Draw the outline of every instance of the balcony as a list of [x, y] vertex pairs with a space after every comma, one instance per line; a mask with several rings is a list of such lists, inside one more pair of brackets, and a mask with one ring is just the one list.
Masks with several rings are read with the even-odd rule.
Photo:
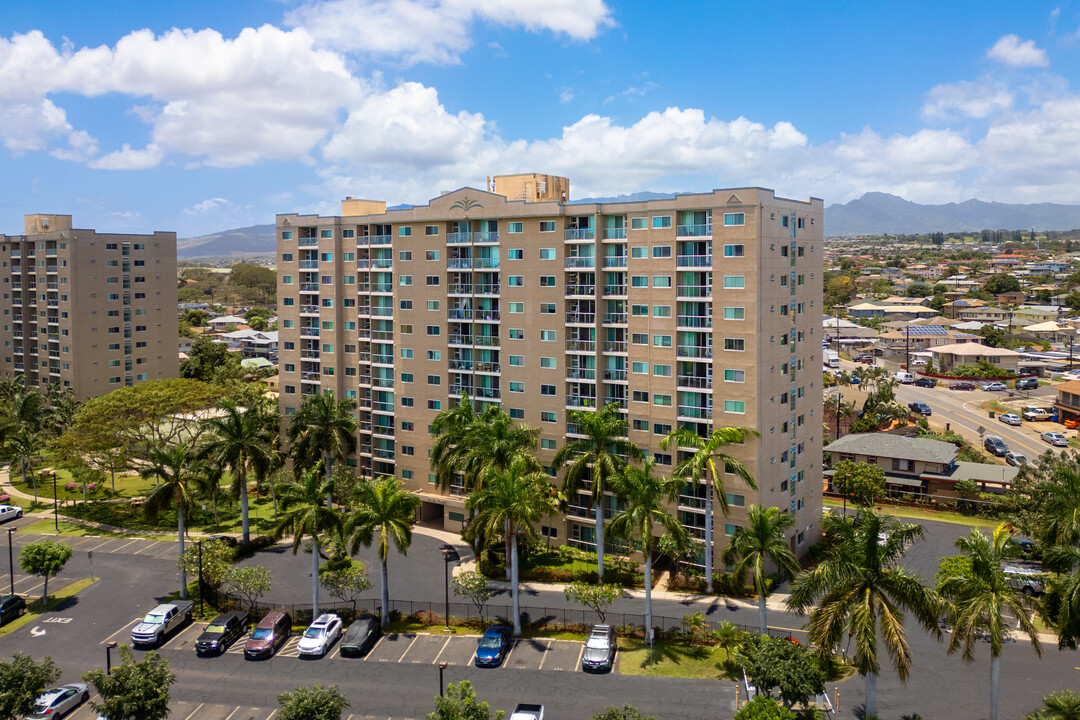
[[474, 366], [473, 362], [459, 359], [450, 359], [448, 362], [448, 367], [450, 370], [471, 372]]
[[500, 363], [492, 362], [477, 362], [475, 365], [475, 372], [488, 373], [496, 374], [500, 372]]
[[395, 456], [394, 454], [394, 450], [385, 449], [381, 448], [374, 448], [372, 453], [375, 458], [390, 460], [393, 460]]
[[305, 293], [319, 293], [319, 287], [318, 283], [300, 283], [300, 292]]
[[296, 241], [298, 246], [303, 247], [318, 246], [318, 238], [314, 237], [309, 237], [305, 238], [300, 238]]
[[705, 509], [706, 505], [706, 499], [693, 496], [683, 495], [679, 495], [678, 500], [678, 504], [679, 508], [684, 508], [688, 509], [701, 510]]
[[706, 224], [678, 225], [676, 235], [678, 237], [712, 237], [712, 226], [710, 222]]
[[478, 269], [498, 269], [500, 265], [500, 260], [496, 257], [478, 257], [473, 259], [473, 268]]
[[395, 429], [393, 426], [381, 425], [373, 425], [372, 430], [373, 434], [376, 435], [392, 437], [395, 435]]
[[391, 317], [393, 314], [393, 308], [385, 306], [371, 306], [371, 315], [375, 317]]
[[713, 356], [713, 350], [711, 346], [677, 345], [677, 357], [681, 358], [700, 359], [711, 359]]
[[307, 259], [303, 260], [298, 261], [299, 269], [316, 270], [319, 268], [319, 260], [314, 260]]
[[591, 256], [569, 256], [564, 259], [564, 267], [569, 269], [576, 268], [595, 268], [595, 257]]
[[625, 226], [624, 227], [608, 228], [604, 228], [604, 239], [625, 239], [627, 236], [627, 230]]
[[370, 260], [370, 268], [375, 269], [392, 269], [392, 258], [374, 258]]
[[627, 258], [625, 255], [619, 256], [611, 255], [609, 256], [604, 256], [603, 262], [603, 266], [605, 269], [618, 268], [623, 268], [627, 267]]
[[447, 234], [447, 244], [467, 244], [472, 242], [473, 233], [469, 232], [452, 232]]
[[300, 357], [305, 360], [318, 362], [322, 360], [321, 359], [320, 350], [305, 349], [300, 350]]
[[392, 245], [392, 236], [388, 234], [383, 234], [381, 235], [372, 235], [368, 236], [368, 242], [370, 246]]
[[300, 338], [309, 337], [318, 338], [320, 333], [320, 329], [316, 327], [300, 327]]
[[604, 379], [608, 381], [625, 382], [628, 380], [627, 370], [623, 369], [606, 369], [604, 372]]
[[447, 268], [451, 270], [464, 269], [472, 269], [472, 258], [447, 258]]
[[472, 336], [463, 334], [450, 334], [448, 337], [448, 344], [453, 345], [471, 347], [472, 345]]
[[592, 409], [596, 409], [596, 398], [594, 397], [578, 395], [568, 395], [566, 408], [569, 410]]
[[300, 315], [308, 315], [312, 314], [317, 315], [319, 314], [319, 305], [300, 305]]
[[471, 295], [473, 292], [473, 285], [471, 284], [454, 283], [447, 286], [448, 295]]
[[677, 258], [677, 268], [708, 268], [712, 266], [712, 254], [707, 255], [679, 255]]
[[689, 298], [711, 298], [712, 292], [712, 285], [679, 285], [677, 288], [677, 296]]
[[619, 285], [604, 285], [603, 296], [618, 296], [625, 297], [627, 294], [627, 285], [623, 284]]
[[564, 239], [569, 241], [580, 240], [592, 240], [595, 236], [594, 228], [569, 228], [564, 230]]
[[623, 312], [622, 313], [616, 312], [605, 312], [603, 318], [603, 324], [607, 325], [610, 324], [627, 324], [627, 313]]
[[321, 374], [314, 372], [306, 372], [301, 374], [301, 380], [307, 382], [319, 382], [321, 379]]
[[596, 313], [568, 312], [565, 315], [565, 322], [568, 324], [595, 324], [596, 317]]
[[393, 365], [394, 360], [393, 355], [372, 354], [372, 364], [389, 365]]
[[712, 418], [712, 413], [711, 409], [697, 406], [678, 405], [678, 416], [694, 419], [699, 419], [706, 420]]
[[372, 387], [387, 388], [394, 388], [394, 379], [391, 377], [372, 377]]
[[679, 375], [677, 379], [677, 386], [680, 388], [690, 388], [696, 390], [712, 390], [712, 377], [691, 376], [685, 375]]
[[569, 381], [583, 380], [588, 381], [595, 381], [596, 377], [596, 370], [589, 368], [568, 368], [566, 378]]
[[473, 241], [477, 243], [499, 243], [499, 233], [496, 231], [481, 231], [473, 234]]
[[591, 297], [595, 295], [596, 285], [579, 284], [567, 285], [565, 288], [565, 296], [587, 296]]
[[364, 317], [369, 317], [371, 313], [371, 305], [361, 305], [356, 308], [357, 316]]
[[494, 400], [501, 400], [501, 392], [499, 388], [472, 387], [460, 384], [451, 384], [448, 389], [448, 394], [458, 396], [468, 393], [472, 399]]
[[496, 283], [477, 283], [473, 285], [475, 295], [499, 295], [499, 285]]
[[603, 351], [606, 353], [618, 353], [627, 354], [628, 344], [626, 341], [603, 341]]
[[500, 346], [500, 339], [496, 336], [491, 336], [473, 335], [473, 344], [477, 347], [489, 347], [496, 348]]
[[679, 327], [698, 328], [713, 328], [713, 317], [710, 315], [678, 315], [677, 324]]
[[578, 340], [566, 340], [566, 352], [577, 352], [596, 353], [596, 341]]
[[374, 293], [393, 293], [393, 283], [372, 283], [370, 291]]

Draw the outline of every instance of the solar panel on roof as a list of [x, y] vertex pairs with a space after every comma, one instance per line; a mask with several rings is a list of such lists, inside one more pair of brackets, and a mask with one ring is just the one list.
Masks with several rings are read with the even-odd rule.
[[925, 326], [910, 326], [905, 329], [906, 334], [910, 336], [948, 335], [946, 327], [934, 325], [927, 325]]

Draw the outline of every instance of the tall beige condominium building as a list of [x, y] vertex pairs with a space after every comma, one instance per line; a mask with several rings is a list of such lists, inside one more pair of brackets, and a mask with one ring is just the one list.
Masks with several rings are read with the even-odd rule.
[[[489, 178], [486, 191], [463, 187], [420, 206], [388, 210], [382, 202], [346, 199], [342, 217], [278, 214], [281, 408], [293, 414], [305, 396], [329, 390], [359, 402], [357, 465], [365, 473], [395, 475], [422, 498], [422, 521], [459, 529], [466, 516], [461, 487], [443, 493], [434, 485], [428, 459], [430, 422], [467, 392], [479, 403], [498, 403], [515, 419], [542, 429], [540, 460], [550, 467], [557, 448], [577, 431], [567, 413], [616, 402], [628, 420], [630, 439], [657, 459], [659, 471], [672, 471], [683, 452], [659, 450], [659, 440], [679, 425], [706, 434], [721, 426], [750, 426], [762, 436], [731, 450], [759, 481], [755, 492], [728, 473], [724, 478], [732, 508], [713, 528], [717, 548], [746, 517], [746, 507], [755, 502], [785, 508], [797, 518], [789, 542], [800, 552], [820, 536], [822, 419], [822, 200], [790, 201], [762, 188], [729, 189], [639, 202], [568, 204], [569, 181], [540, 174]], [[541, 530], [551, 540], [589, 547], [595, 540], [588, 500], [573, 497], [568, 516], [546, 520]], [[704, 483], [689, 484], [677, 507], [680, 521], [704, 538]]]
[[73, 228], [71, 215], [26, 215], [24, 235], [0, 235], [0, 274], [3, 297], [0, 372], [22, 375], [27, 384], [43, 388], [52, 381], [73, 389], [79, 400], [102, 395], [123, 386], [149, 380], [178, 377], [177, 326], [176, 233], [158, 231], [152, 235], [101, 234], [93, 230]]

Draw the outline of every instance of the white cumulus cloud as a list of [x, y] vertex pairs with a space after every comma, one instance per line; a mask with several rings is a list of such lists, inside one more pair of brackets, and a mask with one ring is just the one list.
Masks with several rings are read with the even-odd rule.
[[992, 47], [987, 50], [987, 57], [1004, 63], [1013, 67], [1047, 67], [1049, 63], [1045, 50], [1037, 48], [1033, 40], [1022, 41], [1016, 34], [1008, 34], [999, 39]]
[[923, 116], [929, 119], [946, 120], [965, 117], [976, 118], [985, 118], [995, 113], [1008, 109], [1013, 105], [1014, 99], [1012, 92], [1003, 87], [997, 87], [988, 81], [972, 82], [965, 81], [954, 83], [937, 85], [928, 92], [922, 111]]
[[112, 152], [90, 161], [89, 166], [96, 169], [111, 170], [143, 170], [152, 168], [159, 165], [164, 155], [163, 151], [159, 146], [152, 144], [143, 149], [135, 149], [125, 142], [120, 150]]

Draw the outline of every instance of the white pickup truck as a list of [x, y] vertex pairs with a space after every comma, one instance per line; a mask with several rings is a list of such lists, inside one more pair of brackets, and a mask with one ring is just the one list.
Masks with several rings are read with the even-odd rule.
[[1045, 421], [1051, 419], [1051, 413], [1045, 409], [1037, 406], [1030, 405], [1023, 407], [1022, 416], [1023, 420], [1031, 422], [1032, 421]]
[[540, 704], [534, 704], [518, 703], [510, 717], [510, 720], [543, 720], [544, 716], [544, 706]]
[[192, 620], [193, 610], [193, 603], [189, 601], [174, 601], [176, 602], [159, 605], [152, 610], [132, 629], [131, 638], [133, 645], [140, 646], [158, 647], [173, 633], [185, 626]]

